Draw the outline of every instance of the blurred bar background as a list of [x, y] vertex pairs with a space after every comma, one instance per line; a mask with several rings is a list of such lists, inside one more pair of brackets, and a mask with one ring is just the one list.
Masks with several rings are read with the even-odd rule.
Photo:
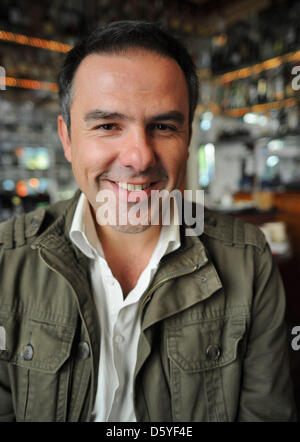
[[31, 0], [1, 0], [0, 7], [0, 222], [10, 217], [71, 196], [76, 188], [70, 165], [65, 160], [56, 129], [58, 111], [57, 74], [66, 53], [79, 38], [98, 25], [121, 19], [144, 19], [161, 23], [186, 44], [196, 64], [200, 81], [200, 98], [193, 125], [193, 133], [186, 179], [186, 189], [205, 189], [205, 204], [212, 209], [237, 216], [260, 227], [265, 234], [279, 267], [286, 290], [288, 335], [291, 358], [291, 368], [297, 402], [300, 403], [300, 353], [291, 348], [291, 332], [294, 326], [300, 325], [300, 286], [299, 282], [300, 258], [300, 115], [299, 107], [300, 90], [300, 2], [295, 0], [156, 0], [150, 2], [134, 0], [47, 0], [42, 2]]

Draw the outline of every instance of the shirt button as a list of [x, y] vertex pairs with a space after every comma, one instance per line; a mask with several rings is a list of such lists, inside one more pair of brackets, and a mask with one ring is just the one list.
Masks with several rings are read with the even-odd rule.
[[89, 357], [90, 353], [90, 349], [88, 343], [85, 341], [83, 341], [79, 343], [78, 348], [78, 355], [79, 359], [87, 359]]
[[219, 359], [219, 358], [221, 354], [221, 349], [219, 345], [217, 344], [211, 344], [207, 347], [206, 351], [206, 355], [208, 359], [215, 360]]
[[114, 286], [115, 284], [114, 278], [113, 280], [109, 275], [107, 278], [106, 276], [106, 280], [109, 285]]
[[117, 335], [115, 338], [115, 342], [119, 344], [122, 344], [120, 343], [124, 342], [124, 337], [121, 335]]
[[21, 352], [21, 356], [23, 360], [29, 361], [33, 359], [34, 350], [32, 345], [30, 344], [28, 344], [24, 346]]

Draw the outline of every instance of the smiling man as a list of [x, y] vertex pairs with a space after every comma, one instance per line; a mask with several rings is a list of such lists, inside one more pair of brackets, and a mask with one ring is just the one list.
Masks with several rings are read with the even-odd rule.
[[[58, 130], [66, 158], [71, 164], [79, 189], [73, 199], [10, 220], [0, 226], [0, 416], [1, 420], [40, 421], [287, 421], [296, 418], [289, 377], [284, 319], [285, 300], [282, 285], [268, 246], [261, 232], [252, 226], [222, 215], [206, 213], [204, 231], [198, 236], [185, 236], [184, 225], [176, 225], [175, 216], [180, 210], [176, 202], [170, 207], [170, 225], [163, 225], [159, 206], [159, 223], [151, 224], [152, 192], [172, 192], [183, 188], [193, 117], [198, 98], [198, 82], [194, 65], [186, 50], [178, 41], [154, 24], [132, 21], [113, 23], [98, 29], [79, 43], [68, 53], [59, 77], [61, 114], [58, 118]], [[119, 221], [141, 202], [144, 222]], [[106, 207], [115, 222], [104, 223], [103, 195], [113, 196]]]
[[[118, 53], [91, 54], [82, 61], [73, 79], [73, 97], [70, 116], [72, 123], [69, 131], [63, 118], [59, 116], [59, 131], [67, 159], [72, 163], [74, 174], [78, 184], [89, 200], [95, 213], [98, 191], [109, 190], [115, 194], [118, 208], [118, 199], [129, 201], [134, 197], [139, 200], [150, 197], [152, 191], [165, 189], [169, 191], [183, 187], [183, 182], [190, 134], [189, 115], [189, 99], [186, 81], [183, 73], [176, 61], [146, 50], [131, 48]], [[118, 224], [114, 230], [135, 233], [141, 230], [141, 226], [134, 227], [129, 224], [123, 227]], [[148, 243], [148, 236], [159, 235], [159, 229], [148, 229], [144, 226], [145, 233], [138, 238]], [[118, 235], [113, 232], [119, 241], [132, 243], [132, 237], [125, 235]]]

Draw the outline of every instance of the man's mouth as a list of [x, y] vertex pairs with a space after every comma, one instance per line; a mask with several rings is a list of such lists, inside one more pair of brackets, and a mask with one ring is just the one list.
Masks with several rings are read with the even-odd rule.
[[140, 200], [148, 199], [151, 195], [151, 190], [158, 190], [159, 185], [160, 181], [146, 182], [134, 182], [136, 183], [121, 181], [106, 180], [111, 184], [112, 188], [119, 198], [128, 200], [133, 197], [133, 198], [137, 198]]
[[143, 190], [148, 188], [155, 183], [136, 184], [129, 183], [125, 182], [115, 182], [118, 186], [126, 190], [130, 191], [134, 191]]

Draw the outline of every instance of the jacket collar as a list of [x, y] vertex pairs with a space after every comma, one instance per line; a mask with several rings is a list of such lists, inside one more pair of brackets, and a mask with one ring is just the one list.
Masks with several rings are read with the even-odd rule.
[[80, 195], [81, 191], [78, 189], [70, 200], [60, 202], [52, 206], [48, 209], [43, 209], [47, 212], [48, 211], [49, 218], [54, 220], [34, 241], [31, 248], [37, 248], [41, 247], [49, 249], [59, 248], [62, 244], [62, 242], [66, 243], [71, 244], [69, 237], [69, 233], [76, 208]]

